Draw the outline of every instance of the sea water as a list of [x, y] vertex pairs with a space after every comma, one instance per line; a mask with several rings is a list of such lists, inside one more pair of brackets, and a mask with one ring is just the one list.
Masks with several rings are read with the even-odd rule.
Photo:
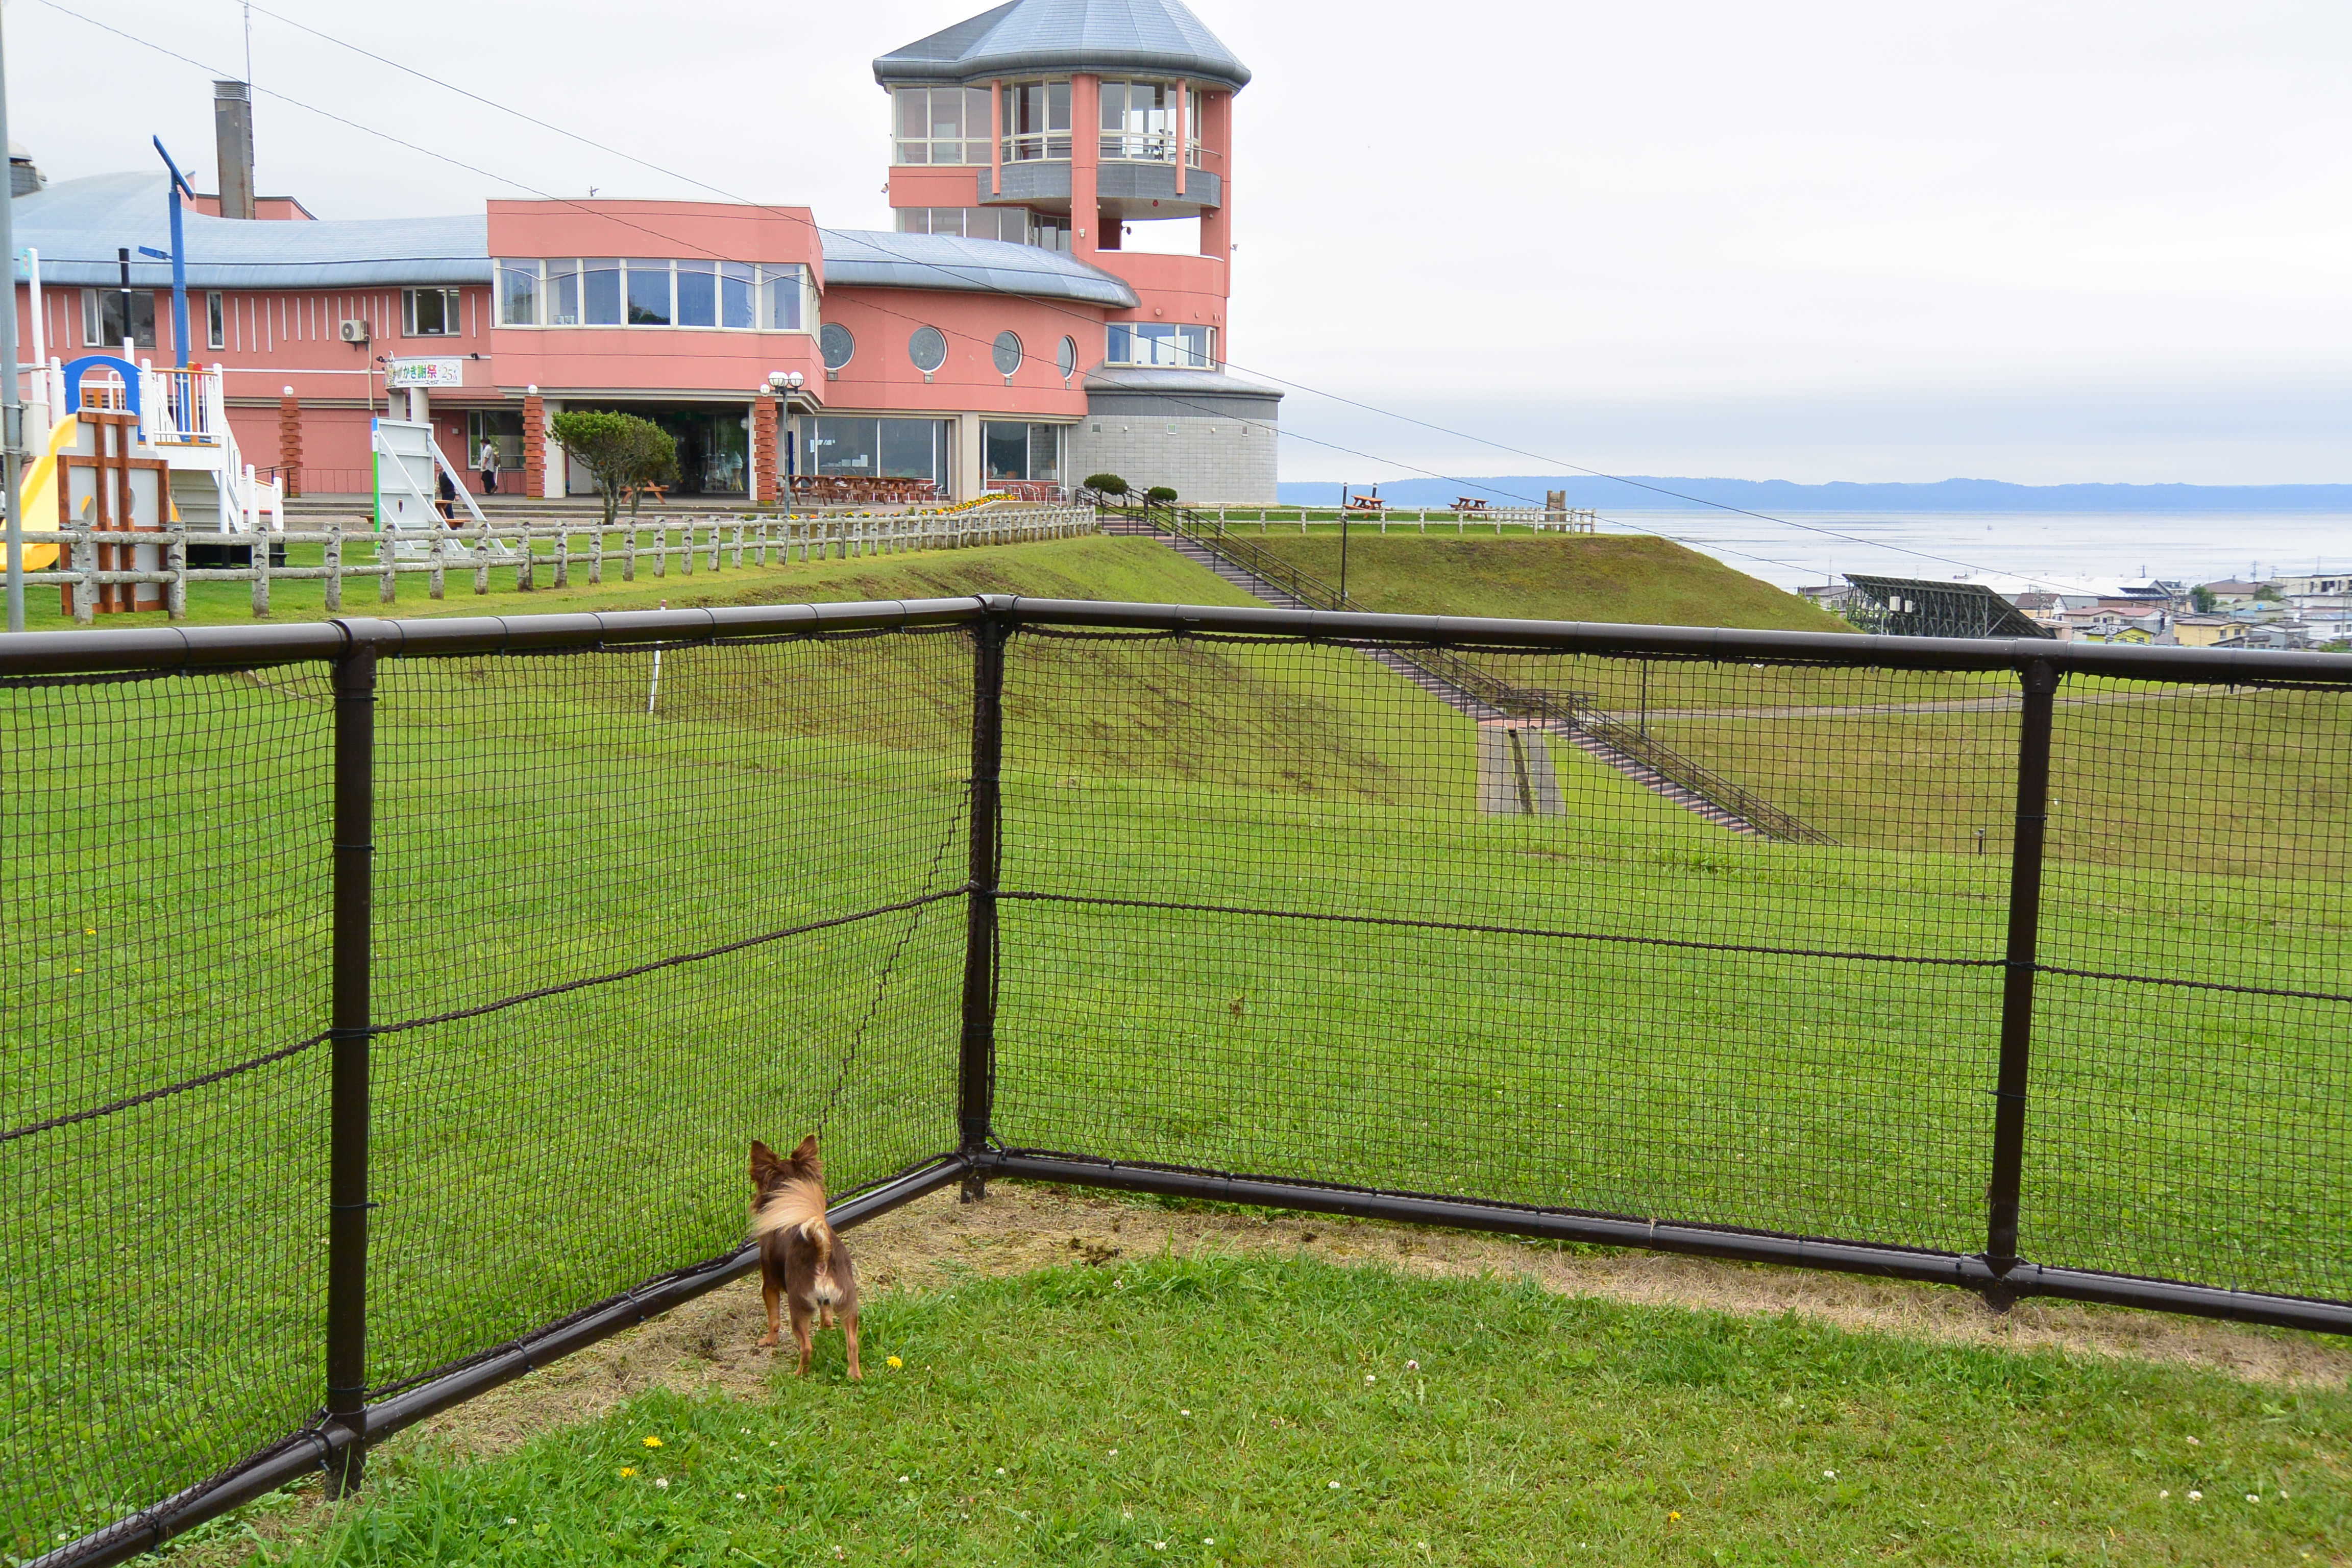
[[2119, 584], [2154, 577], [2193, 583], [2352, 569], [2352, 514], [2304, 512], [2196, 513], [1916, 513], [1786, 512], [1775, 522], [1727, 510], [1627, 510], [1604, 513], [1601, 531], [1661, 533], [1786, 589], [1827, 583], [1850, 573], [1942, 580], [1964, 577], [1995, 581], [1998, 586], [2111, 590]]

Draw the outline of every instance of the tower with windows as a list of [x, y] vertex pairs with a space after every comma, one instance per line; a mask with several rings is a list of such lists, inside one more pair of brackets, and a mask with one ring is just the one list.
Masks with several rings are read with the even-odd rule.
[[875, 59], [875, 78], [891, 95], [889, 197], [899, 232], [1046, 247], [1116, 276], [1137, 296], [1134, 308], [1112, 311], [1082, 353], [1090, 415], [1074, 434], [1073, 467], [1109, 467], [1137, 483], [1169, 482], [1222, 497], [1272, 490], [1276, 393], [1225, 375], [1232, 252], [1234, 97], [1251, 81], [1250, 70], [1179, 0], [1014, 0]]

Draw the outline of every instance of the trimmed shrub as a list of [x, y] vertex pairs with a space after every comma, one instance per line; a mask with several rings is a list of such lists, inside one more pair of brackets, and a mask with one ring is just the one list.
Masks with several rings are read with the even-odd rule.
[[1129, 493], [1130, 488], [1126, 480], [1113, 473], [1098, 473], [1087, 477], [1084, 482], [1085, 488], [1108, 495], [1124, 496]]
[[1178, 491], [1171, 487], [1156, 486], [1145, 490], [1145, 499], [1150, 501], [1163, 504], [1172, 503], [1179, 499]]

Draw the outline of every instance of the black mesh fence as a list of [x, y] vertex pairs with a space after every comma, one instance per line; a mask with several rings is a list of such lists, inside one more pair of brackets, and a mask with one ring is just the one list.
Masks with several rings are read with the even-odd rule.
[[[974, 604], [929, 616], [866, 606], [870, 630], [650, 641], [597, 635], [411, 638], [374, 679], [370, 1035], [331, 1043], [335, 699], [325, 662], [193, 674], [0, 678], [0, 930], [10, 941], [0, 1127], [2, 1551], [26, 1556], [218, 1477], [274, 1445], [323, 1439], [331, 1053], [364, 1047], [370, 1063], [366, 1385], [383, 1402], [625, 1291], [733, 1255], [741, 1237], [744, 1144], [823, 1131], [836, 1198], [919, 1166], [1160, 1184], [1246, 1176], [1313, 1205], [1341, 1193], [1483, 1204], [1504, 1226], [1551, 1214], [1854, 1245], [1832, 1261], [1991, 1283], [2279, 1320], [2350, 1300], [2345, 871], [2352, 847], [2352, 678], [2219, 686], [2059, 656], [2041, 893], [2017, 947], [2020, 751], [2037, 722], [2020, 674], [2035, 651], [1921, 654], [1886, 639], [1756, 637], [1669, 657], [1650, 638], [1336, 637], [1328, 617], [1254, 624], [1210, 610], [1096, 616]], [[2002, 1106], [2024, 1109], [2016, 1274], [1988, 1234]], [[982, 654], [1004, 631], [1001, 816], [992, 820]], [[2217, 1291], [2133, 1294], [2139, 1279], [2263, 1294], [2252, 1312]]]

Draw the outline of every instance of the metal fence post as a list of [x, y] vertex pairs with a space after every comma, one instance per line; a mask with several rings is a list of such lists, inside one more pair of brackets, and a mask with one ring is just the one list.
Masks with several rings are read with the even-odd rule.
[[[970, 870], [959, 1077], [959, 1121], [961, 1153], [971, 1157], [986, 1150], [992, 1130], [998, 893], [1001, 858], [1001, 777], [1004, 652], [1009, 627], [992, 616], [976, 624], [970, 817]], [[962, 1186], [963, 1202], [985, 1197], [984, 1177], [968, 1173]]]
[[[2047, 819], [2056, 670], [2047, 660], [2033, 660], [2021, 670], [2023, 701], [2020, 736], [2012, 858], [1991, 1170], [1988, 1192], [1990, 1214], [1986, 1261], [1996, 1275], [2004, 1275], [2016, 1265], [2022, 1162], [2031, 1058], [2042, 881]], [[1989, 1296], [1996, 1307], [2006, 1307], [2007, 1300]]]
[[377, 687], [377, 651], [373, 646], [356, 641], [336, 662], [334, 782], [330, 1219], [325, 1370], [328, 1421], [349, 1430], [350, 1442], [337, 1451], [327, 1482], [330, 1496], [341, 1497], [358, 1488], [363, 1471], [366, 1373], [366, 1305], [369, 1180], [373, 726]]

